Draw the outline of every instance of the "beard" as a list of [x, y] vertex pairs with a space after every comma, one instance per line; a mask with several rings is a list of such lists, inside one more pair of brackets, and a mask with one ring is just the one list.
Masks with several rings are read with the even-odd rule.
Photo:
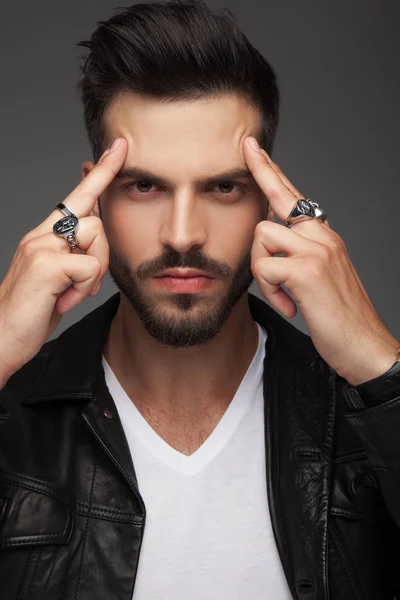
[[[195, 346], [212, 339], [221, 329], [227, 320], [233, 308], [240, 298], [248, 289], [254, 279], [251, 269], [251, 250], [247, 250], [242, 256], [237, 268], [233, 270], [227, 264], [213, 261], [197, 250], [184, 255], [172, 249], [168, 250], [160, 257], [143, 263], [134, 271], [125, 257], [110, 246], [109, 269], [112, 278], [117, 287], [126, 297], [137, 314], [142, 325], [153, 338], [164, 345], [177, 348]], [[167, 268], [185, 268], [198, 269], [229, 282], [226, 293], [206, 298], [200, 293], [193, 294], [183, 293], [168, 294], [168, 300], [178, 311], [178, 315], [161, 307], [156, 294], [152, 295], [144, 290], [142, 283]]]

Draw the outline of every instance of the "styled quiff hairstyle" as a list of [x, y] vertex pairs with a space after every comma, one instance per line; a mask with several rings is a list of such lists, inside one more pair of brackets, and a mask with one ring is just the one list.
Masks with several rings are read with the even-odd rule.
[[106, 21], [100, 21], [89, 40], [80, 42], [78, 46], [86, 48], [88, 52], [80, 66], [81, 76], [78, 86], [84, 109], [84, 122], [95, 162], [101, 157], [105, 140], [104, 115], [116, 93], [128, 91], [156, 99], [162, 102], [193, 100], [210, 96], [233, 93], [245, 98], [262, 116], [263, 128], [258, 139], [262, 146], [271, 154], [278, 124], [280, 96], [274, 69], [257, 49], [253, 47], [240, 29], [235, 18], [226, 8], [219, 12], [215, 12], [201, 0], [173, 0], [165, 2], [139, 3], [123, 9]]

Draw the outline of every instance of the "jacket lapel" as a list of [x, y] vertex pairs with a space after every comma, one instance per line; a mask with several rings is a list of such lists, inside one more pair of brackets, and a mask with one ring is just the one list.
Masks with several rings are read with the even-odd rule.
[[91, 402], [85, 405], [82, 411], [82, 417], [94, 437], [121, 473], [129, 485], [135, 496], [137, 513], [145, 518], [145, 505], [138, 491], [138, 484], [129, 447], [118, 413], [117, 409], [103, 377], [101, 380], [95, 396]]

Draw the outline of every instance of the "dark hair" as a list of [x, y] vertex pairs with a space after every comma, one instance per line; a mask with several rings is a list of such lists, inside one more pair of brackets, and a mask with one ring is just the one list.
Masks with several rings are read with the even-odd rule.
[[84, 121], [94, 158], [97, 162], [103, 150], [105, 135], [103, 117], [111, 101], [117, 92], [130, 91], [162, 101], [187, 100], [229, 93], [235, 93], [247, 99], [262, 115], [263, 127], [258, 140], [270, 154], [272, 149], [279, 118], [279, 108], [280, 96], [274, 69], [256, 48], [252, 46], [237, 24], [235, 18], [227, 8], [218, 13], [213, 11], [201, 0], [172, 0], [165, 2], [140, 3], [122, 9], [108, 20], [98, 22], [98, 26], [88, 41], [82, 41], [77, 45], [90, 50], [80, 67], [81, 77], [78, 86], [84, 108]]

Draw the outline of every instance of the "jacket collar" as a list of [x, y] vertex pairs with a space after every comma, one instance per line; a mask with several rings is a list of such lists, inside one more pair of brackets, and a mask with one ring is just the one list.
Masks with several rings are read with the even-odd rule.
[[112, 296], [105, 302], [60, 334], [58, 338], [46, 343], [39, 354], [31, 363], [36, 372], [24, 378], [33, 382], [22, 399], [22, 404], [33, 404], [61, 400], [80, 400], [87, 401], [93, 399], [98, 388], [103, 371], [101, 362], [103, 349], [106, 342], [111, 323], [119, 305], [120, 292]]

